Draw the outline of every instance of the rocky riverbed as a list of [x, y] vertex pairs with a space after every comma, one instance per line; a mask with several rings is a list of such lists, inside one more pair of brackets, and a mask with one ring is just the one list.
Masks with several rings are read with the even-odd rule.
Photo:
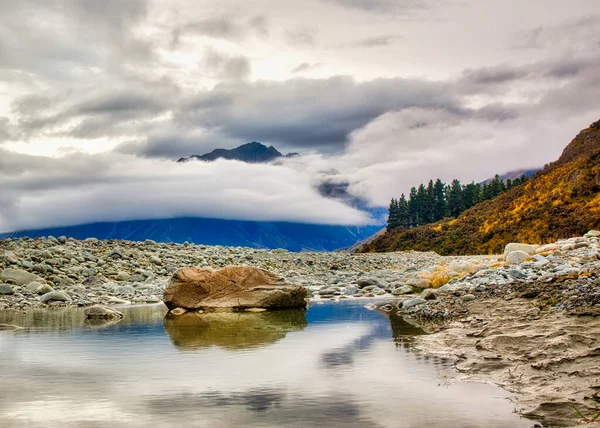
[[305, 286], [314, 300], [403, 295], [430, 287], [432, 281], [428, 278], [443, 266], [455, 268], [452, 275], [460, 276], [465, 271], [472, 271], [498, 262], [498, 256], [454, 257], [442, 257], [434, 253], [395, 253], [358, 255], [342, 253], [293, 253], [283, 250], [261, 250], [246, 248], [146, 242], [84, 240], [80, 241], [63, 237], [0, 240], [0, 309], [26, 309], [34, 307], [73, 306], [87, 306], [99, 304], [155, 303], [159, 302], [168, 279], [181, 266], [191, 266], [219, 268], [232, 265], [249, 265], [273, 271], [283, 277], [288, 283]]
[[[418, 338], [415, 346], [425, 352], [453, 358], [463, 377], [499, 383], [513, 393], [520, 410], [552, 424], [575, 423], [598, 411], [600, 380], [600, 292], [598, 273], [600, 266], [600, 232], [592, 231], [584, 236], [541, 246], [510, 244], [503, 255], [443, 257], [433, 253], [404, 252], [376, 254], [320, 253], [291, 253], [287, 251], [147, 242], [76, 240], [66, 238], [10, 239], [0, 241], [0, 308], [25, 310], [38, 307], [109, 305], [160, 302], [168, 280], [179, 267], [190, 266], [217, 268], [233, 265], [249, 265], [276, 272], [288, 283], [305, 286], [312, 301], [347, 299], [365, 299], [365, 304], [384, 313], [397, 312], [435, 334]], [[368, 297], [388, 297], [389, 303], [377, 305], [370, 303]]]

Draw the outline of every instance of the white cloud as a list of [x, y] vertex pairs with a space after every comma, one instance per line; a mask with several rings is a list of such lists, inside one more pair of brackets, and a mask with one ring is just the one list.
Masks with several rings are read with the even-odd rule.
[[324, 198], [313, 188], [309, 174], [279, 165], [253, 165], [235, 161], [220, 160], [213, 163], [193, 162], [182, 164], [164, 160], [144, 159], [122, 154], [83, 155], [75, 154], [59, 158], [40, 158], [3, 152], [0, 164], [0, 232], [25, 229], [78, 224], [100, 221], [112, 221], [193, 216], [200, 217], [265, 221], [287, 221], [323, 224], [364, 224], [370, 221], [367, 215], [334, 200]]

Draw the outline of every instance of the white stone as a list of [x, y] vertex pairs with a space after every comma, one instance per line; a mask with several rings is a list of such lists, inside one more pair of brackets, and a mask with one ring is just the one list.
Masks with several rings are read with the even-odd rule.
[[505, 246], [504, 254], [505, 256], [512, 252], [517, 251], [521, 251], [525, 252], [530, 255], [531, 255], [535, 254], [536, 250], [539, 246], [538, 245], [534, 245], [518, 243], [510, 243]]
[[506, 256], [506, 262], [509, 264], [519, 264], [525, 261], [530, 258], [530, 254], [524, 251], [518, 250], [510, 252]]

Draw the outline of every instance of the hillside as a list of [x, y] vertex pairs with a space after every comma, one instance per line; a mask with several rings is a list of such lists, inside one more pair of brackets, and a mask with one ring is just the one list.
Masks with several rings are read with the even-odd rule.
[[459, 254], [500, 253], [507, 242], [543, 243], [583, 234], [589, 230], [600, 227], [600, 120], [579, 133], [565, 149], [558, 160], [548, 165], [524, 184], [515, 187], [491, 200], [483, 202], [464, 212], [457, 219], [445, 219], [437, 223], [406, 229], [397, 229], [376, 239], [362, 248], [360, 252], [377, 252], [406, 250], [435, 251], [442, 255]]
[[63, 235], [78, 239], [93, 237], [100, 239], [122, 239], [134, 241], [142, 241], [149, 239], [159, 242], [191, 243], [209, 245], [239, 246], [270, 249], [283, 248], [292, 251], [330, 251], [347, 247], [374, 234], [382, 226], [340, 226], [277, 222], [264, 222], [195, 218], [177, 218], [173, 219], [145, 220], [97, 223], [72, 226], [23, 231], [0, 235], [0, 240], [4, 237], [42, 237], [51, 235], [57, 237]]

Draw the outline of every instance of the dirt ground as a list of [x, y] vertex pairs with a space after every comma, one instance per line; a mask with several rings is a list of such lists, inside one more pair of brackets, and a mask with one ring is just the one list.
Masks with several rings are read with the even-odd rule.
[[531, 310], [536, 304], [529, 299], [519, 298], [508, 300], [501, 298], [488, 298], [467, 303], [469, 315], [463, 319], [454, 322], [435, 334], [419, 337], [414, 346], [424, 352], [453, 359], [459, 373], [458, 378], [494, 383], [511, 392], [514, 403], [522, 414], [539, 420], [542, 426], [574, 426], [586, 423], [600, 413], [600, 317], [567, 315], [563, 312]]

